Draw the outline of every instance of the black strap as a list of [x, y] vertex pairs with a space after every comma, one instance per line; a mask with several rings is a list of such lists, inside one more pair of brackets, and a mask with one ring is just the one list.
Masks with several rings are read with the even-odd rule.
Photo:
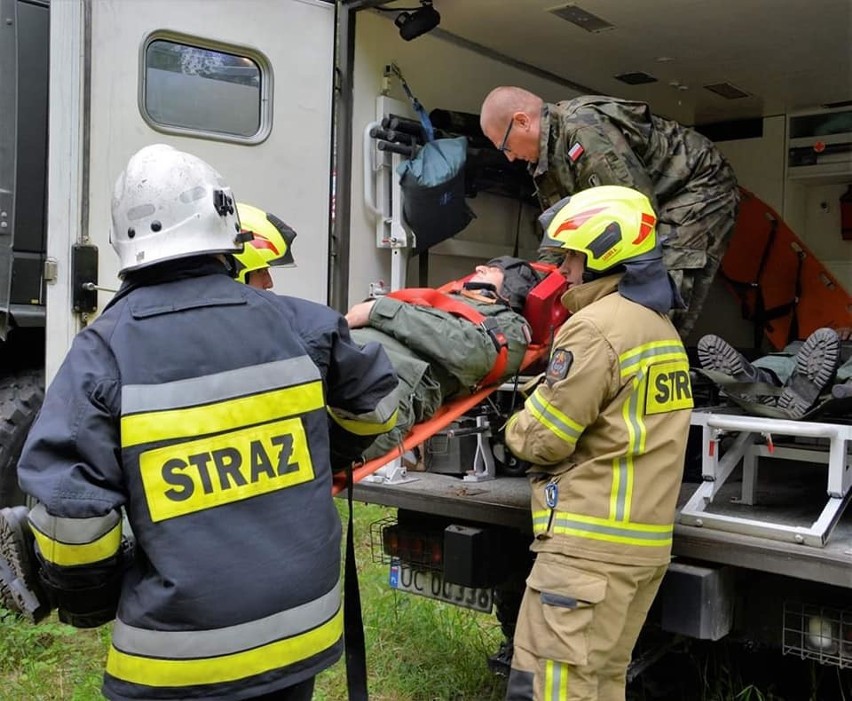
[[[761, 283], [771, 250], [774, 245], [779, 223], [773, 216], [770, 220], [770, 227], [766, 242], [761, 254], [755, 274], [751, 281], [736, 280], [723, 272], [720, 267], [720, 276], [732, 286], [743, 294], [741, 305], [742, 318], [753, 321], [753, 347], [758, 348], [762, 345], [764, 331], [769, 322], [777, 318], [787, 315], [795, 306], [798, 300], [800, 285], [799, 277], [797, 273], [796, 288], [796, 296], [793, 301], [766, 310]], [[748, 308], [748, 291], [754, 291], [754, 308], [750, 314]], [[798, 267], [801, 268], [801, 259]]]
[[788, 334], [788, 343], [799, 338], [798, 309], [798, 304], [801, 298], [802, 290], [801, 280], [804, 260], [806, 256], [805, 251], [800, 249], [797, 253], [797, 268], [795, 282], [795, 296], [793, 301], [792, 316]]
[[411, 104], [413, 109], [419, 118], [427, 141], [431, 142], [435, 140], [434, 129], [428, 114], [425, 109], [410, 89], [399, 68], [396, 64], [392, 63], [389, 67], [390, 72], [398, 78]]
[[352, 463], [346, 467], [347, 481], [348, 522], [346, 542], [344, 585], [344, 639], [348, 697], [349, 701], [368, 701], [365, 642], [360, 595], [354, 546], [353, 494], [354, 483]]

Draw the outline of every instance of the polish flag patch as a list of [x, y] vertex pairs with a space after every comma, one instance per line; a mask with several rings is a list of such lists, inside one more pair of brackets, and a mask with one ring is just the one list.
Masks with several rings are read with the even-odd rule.
[[568, 152], [568, 156], [572, 162], [576, 162], [584, 152], [584, 149], [581, 144], [577, 143], [573, 144]]

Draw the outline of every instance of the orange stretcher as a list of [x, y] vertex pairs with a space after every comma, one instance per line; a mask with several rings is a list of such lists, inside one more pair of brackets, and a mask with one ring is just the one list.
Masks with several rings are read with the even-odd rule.
[[[552, 264], [532, 263], [533, 267], [547, 276], [530, 291], [526, 301], [523, 314], [530, 326], [531, 338], [520, 367], [520, 372], [532, 367], [548, 355], [554, 334], [568, 316], [568, 311], [562, 305], [560, 300], [567, 288], [567, 282]], [[420, 445], [483, 401], [499, 387], [497, 383], [477, 389], [472, 394], [457, 397], [442, 405], [430, 419], [415, 425], [406, 436], [401, 444], [384, 455], [353, 468], [353, 481], [357, 482], [372, 474], [405, 452]], [[339, 472], [333, 477], [332, 494], [337, 494], [346, 488], [347, 477], [345, 472]], [[439, 288], [439, 292], [451, 292], [464, 280], [449, 283]]]
[[760, 346], [761, 335], [765, 335], [773, 347], [780, 350], [791, 341], [804, 339], [817, 328], [850, 326], [851, 297], [839, 282], [773, 209], [748, 190], [740, 188], [742, 196], [735, 229], [720, 267], [720, 277], [740, 303], [744, 318], [753, 322], [755, 327], [755, 348]]

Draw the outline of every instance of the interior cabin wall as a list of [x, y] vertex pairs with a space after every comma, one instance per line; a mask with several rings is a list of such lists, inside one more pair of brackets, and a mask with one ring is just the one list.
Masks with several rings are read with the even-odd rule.
[[[354, 92], [351, 255], [349, 293], [350, 304], [367, 296], [371, 282], [390, 280], [390, 250], [377, 248], [374, 219], [363, 204], [362, 133], [365, 125], [376, 119], [376, 98], [382, 91], [385, 66], [392, 62], [400, 68], [410, 87], [427, 111], [437, 108], [478, 114], [483, 97], [496, 85], [517, 83], [552, 101], [572, 98], [577, 93], [562, 85], [485, 56], [429, 33], [410, 42], [403, 41], [389, 17], [376, 12], [363, 12], [357, 17]], [[839, 197], [845, 190], [845, 183], [807, 184], [785, 178], [786, 117], [781, 115], [764, 119], [762, 137], [718, 142], [718, 146], [731, 162], [740, 183], [774, 208], [848, 289], [852, 289], [852, 243], [840, 239]], [[418, 280], [417, 258], [413, 256], [408, 267], [408, 284], [437, 285], [468, 273], [476, 262], [510, 251], [517, 245], [520, 255], [533, 255], [541, 233], [536, 222], [537, 210], [510, 199], [482, 193], [467, 201], [477, 218], [457, 237], [430, 250], [428, 280]], [[693, 344], [705, 333], [721, 333], [739, 348], [753, 347], [753, 326], [741, 318], [739, 304], [717, 279], [703, 313], [687, 343]], [[398, 80], [389, 80], [389, 95], [399, 101], [407, 101]]]
[[[500, 84], [516, 84], [537, 92], [549, 100], [565, 99], [577, 95], [565, 87], [427, 33], [410, 42], [403, 41], [390, 18], [371, 12], [362, 12], [357, 15], [354, 74], [352, 198], [349, 299], [350, 304], [368, 296], [370, 282], [390, 280], [390, 250], [377, 248], [374, 219], [363, 203], [362, 135], [365, 125], [374, 120], [376, 98], [381, 93], [385, 66], [393, 62], [399, 67], [411, 90], [428, 112], [437, 108], [478, 114], [482, 101], [489, 91]], [[423, 283], [436, 285], [462, 276], [471, 270], [474, 264], [495, 255], [511, 253], [517, 239], [521, 253], [534, 253], [541, 237], [533, 207], [523, 207], [519, 217], [519, 201], [484, 193], [466, 201], [477, 217], [455, 240], [475, 245], [439, 244], [429, 256], [429, 278]], [[398, 79], [390, 80], [390, 96], [398, 100], [407, 101]], [[413, 257], [409, 268], [408, 283], [417, 284], [417, 259]]]

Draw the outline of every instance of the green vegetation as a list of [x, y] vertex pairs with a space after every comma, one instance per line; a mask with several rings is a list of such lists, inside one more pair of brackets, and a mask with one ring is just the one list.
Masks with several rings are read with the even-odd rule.
[[[495, 617], [406, 594], [398, 594], [387, 586], [388, 566], [373, 562], [370, 550], [370, 524], [388, 515], [388, 510], [356, 503], [356, 544], [366, 640], [370, 696], [372, 701], [496, 701], [504, 697], [505, 682], [492, 676], [487, 669], [484, 658], [497, 650], [502, 638]], [[0, 698], [4, 701], [92, 701], [103, 698], [100, 692], [101, 678], [109, 644], [110, 626], [95, 630], [77, 630], [59, 623], [55, 615], [35, 627], [0, 609]], [[345, 668], [342, 661], [318, 677], [314, 701], [343, 701], [347, 698]], [[347, 514], [345, 503], [341, 502], [338, 507], [345, 524]]]
[[10, 701], [84, 701], [103, 698], [100, 693], [102, 671], [109, 639], [109, 628], [81, 631], [59, 623], [55, 616], [36, 626], [20, 621], [10, 613], [0, 609], [0, 698]]

